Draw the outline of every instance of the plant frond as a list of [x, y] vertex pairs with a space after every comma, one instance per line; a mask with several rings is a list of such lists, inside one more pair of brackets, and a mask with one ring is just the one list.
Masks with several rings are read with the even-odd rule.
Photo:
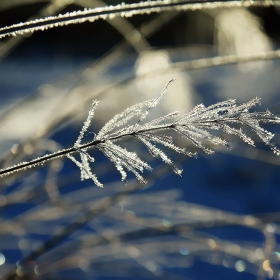
[[78, 138], [74, 145], [74, 147], [79, 147], [84, 136], [84, 134], [87, 130], [90, 125], [92, 120], [94, 116], [94, 112], [99, 102], [96, 100], [95, 99], [92, 103], [92, 105], [87, 118], [83, 125], [82, 129], [81, 130]]
[[129, 152], [125, 149], [121, 148], [121, 147], [114, 144], [110, 141], [105, 141], [107, 142], [97, 145], [97, 148], [101, 151], [107, 156], [110, 161], [112, 161], [120, 172], [122, 176], [123, 181], [126, 177], [126, 173], [123, 169], [124, 166], [128, 171], [129, 171], [133, 172], [138, 180], [142, 183], [147, 183], [137, 170], [141, 171], [142, 173], [145, 169], [152, 170], [152, 169], [147, 163], [143, 161], [138, 157], [136, 153]]
[[144, 124], [142, 127], [143, 128], [153, 126], [159, 124], [168, 120], [173, 117], [178, 116], [179, 112], [180, 113], [179, 111], [174, 111], [176, 112], [173, 112], [162, 117], [160, 117], [149, 122]]
[[138, 135], [137, 134], [136, 138], [143, 142], [148, 149], [152, 156], [156, 157], [160, 157], [164, 162], [171, 166], [171, 167], [175, 173], [181, 176], [182, 170], [179, 170], [175, 164], [170, 160], [164, 152], [151, 143], [141, 135], [142, 136]]
[[143, 122], [144, 118], [145, 120], [147, 116], [152, 108], [156, 107], [159, 103], [164, 95], [168, 90], [171, 84], [175, 82], [177, 80], [173, 78], [165, 85], [165, 86], [158, 96], [154, 99], [152, 101], [146, 111], [143, 112], [140, 118], [135, 126], [135, 128], [139, 127], [140, 123]]
[[[171, 79], [156, 98], [135, 105], [128, 108], [115, 116], [109, 121], [103, 127], [91, 142], [83, 144], [82, 140], [91, 123], [98, 101], [93, 101], [92, 105], [87, 118], [73, 147], [68, 149], [59, 151], [55, 153], [38, 158], [29, 162], [22, 163], [5, 169], [0, 170], [0, 176], [7, 175], [23, 169], [33, 167], [55, 158], [65, 156], [65, 155], [79, 167], [81, 172], [81, 180], [88, 179], [92, 179], [97, 186], [101, 187], [103, 186], [98, 180], [96, 175], [91, 172], [90, 163], [96, 161], [87, 151], [92, 147], [98, 148], [116, 167], [121, 174], [122, 181], [126, 179], [128, 171], [132, 172], [140, 182], [145, 184], [146, 181], [141, 174], [146, 170], [152, 170], [151, 166], [140, 158], [135, 152], [130, 152], [115, 143], [120, 140], [126, 137], [134, 137], [143, 143], [147, 148], [152, 156], [159, 158], [171, 167], [176, 174], [181, 175], [182, 172], [157, 144], [164, 146], [178, 153], [182, 153], [191, 157], [195, 157], [197, 153], [192, 153], [183, 148], [176, 146], [173, 142], [171, 136], [164, 132], [173, 130], [183, 137], [187, 139], [197, 148], [208, 154], [213, 154], [212, 146], [229, 146], [228, 142], [217, 135], [218, 131], [238, 136], [245, 142], [254, 147], [254, 141], [240, 128], [245, 126], [251, 129], [265, 144], [269, 146], [276, 155], [280, 155], [280, 151], [272, 141], [274, 135], [260, 126], [260, 123], [267, 123], [280, 124], [280, 118], [268, 111], [262, 112], [249, 112], [250, 109], [260, 103], [260, 98], [255, 98], [243, 104], [237, 105], [235, 100], [226, 100], [206, 107], [202, 104], [198, 105], [188, 113], [179, 116], [179, 112], [174, 112], [147, 122], [143, 123], [152, 108], [156, 107], [174, 80], [175, 79]], [[127, 125], [127, 122], [135, 116], [141, 116], [135, 124]], [[80, 154], [81, 162], [71, 155], [76, 152]], [[211, 143], [211, 148], [206, 145], [207, 141]], [[122, 126], [124, 127], [116, 131], [115, 129]], [[170, 119], [177, 117], [174, 121]]]
[[103, 126], [97, 135], [96, 138], [98, 140], [108, 137], [110, 132], [117, 127], [121, 126], [125, 124], [132, 118], [138, 115], [142, 115], [142, 109], [146, 106], [147, 106], [152, 102], [154, 102], [152, 100], [148, 100], [141, 103], [136, 104], [126, 109], [122, 112], [116, 115], [109, 121]]
[[68, 154], [66, 156], [71, 160], [80, 168], [81, 172], [81, 180], [87, 179], [91, 178], [98, 187], [103, 187], [103, 184], [100, 183], [97, 178], [95, 174], [92, 174], [92, 173], [88, 164], [88, 161], [83, 161], [83, 156], [81, 156], [82, 158], [82, 163], [81, 163], [75, 159], [72, 155]]

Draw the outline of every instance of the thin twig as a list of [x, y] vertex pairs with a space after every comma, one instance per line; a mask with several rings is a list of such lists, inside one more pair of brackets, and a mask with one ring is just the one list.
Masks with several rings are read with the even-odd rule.
[[31, 32], [71, 24], [82, 23], [86, 21], [90, 21], [92, 22], [99, 19], [105, 19], [116, 16], [129, 17], [140, 14], [149, 14], [152, 12], [160, 12], [176, 10], [181, 11], [208, 9], [227, 8], [246, 7], [263, 7], [276, 6], [280, 5], [280, 1], [276, 0], [252, 1], [229, 1], [227, 0], [202, 2], [198, 1], [184, 1], [177, 2], [173, 1], [168, 2], [159, 0], [157, 1], [152, 1], [142, 2], [135, 4], [124, 4], [93, 9], [87, 9], [83, 11], [78, 11], [61, 15], [49, 17], [12, 25], [0, 29], [0, 38], [3, 38], [7, 36], [15, 36], [27, 32]]

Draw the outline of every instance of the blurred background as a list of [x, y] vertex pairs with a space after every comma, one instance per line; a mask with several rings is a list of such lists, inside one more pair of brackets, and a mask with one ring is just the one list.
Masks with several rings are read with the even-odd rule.
[[[0, 184], [0, 279], [134, 279], [280, 279], [280, 187], [280, 159], [254, 137], [257, 148], [248, 147], [237, 138], [223, 135], [233, 145], [231, 150], [218, 148], [212, 157], [200, 153], [198, 159], [189, 158], [166, 151], [176, 164], [185, 170], [181, 179], [158, 160], [153, 159], [139, 143], [128, 140], [122, 143], [131, 151], [136, 151], [154, 167], [153, 173], [144, 173], [149, 184], [142, 186], [131, 175], [126, 183], [121, 182], [121, 177], [111, 162], [95, 149], [91, 152], [96, 161], [91, 167], [105, 187], [101, 190], [90, 181], [80, 181], [80, 170], [68, 159], [57, 159], [45, 165], [2, 178]], [[277, 50], [280, 42], [280, 10], [274, 6], [269, 8], [222, 9], [181, 12], [172, 11], [163, 13], [111, 19], [56, 28], [23, 36], [10, 37], [0, 40], [0, 158], [1, 168], [73, 146], [93, 99], [100, 100], [90, 132], [96, 132], [117, 113], [130, 105], [155, 97], [172, 77], [178, 79], [152, 114], [159, 116], [177, 109], [185, 113], [198, 103], [208, 105], [231, 98], [240, 103], [248, 101], [257, 96], [262, 98], [261, 111], [269, 110], [279, 116], [280, 112], [280, 62], [276, 60], [204, 68], [193, 70], [178, 66], [185, 62], [229, 54], [253, 54]], [[0, 28], [24, 21], [83, 9], [117, 4], [121, 1], [77, 0], [0, 0]], [[280, 147], [280, 131], [278, 126], [266, 125], [267, 129], [275, 133], [275, 143]], [[175, 137], [175, 141], [192, 152], [196, 149], [186, 141]], [[87, 134], [88, 141], [94, 134]]]

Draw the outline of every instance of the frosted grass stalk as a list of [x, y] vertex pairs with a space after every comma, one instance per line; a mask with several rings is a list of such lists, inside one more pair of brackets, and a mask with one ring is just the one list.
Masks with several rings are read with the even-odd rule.
[[15, 24], [6, 27], [0, 28], [0, 39], [9, 36], [14, 36], [21, 35], [27, 32], [31, 33], [40, 30], [42, 31], [51, 28], [73, 24], [82, 23], [88, 21], [93, 22], [99, 19], [106, 20], [117, 16], [126, 17], [131, 17], [135, 15], [139, 15], [164, 12], [169, 11], [190, 11], [205, 9], [230, 8], [245, 7], [245, 8], [252, 7], [261, 7], [280, 6], [280, 0], [269, 0], [247, 1], [229, 1], [225, 0], [208, 2], [194, 1], [184, 1], [158, 0], [156, 1], [149, 1], [132, 4], [124, 4], [124, 3], [114, 6], [109, 6], [90, 9], [85, 9], [82, 11], [77, 11], [56, 16], [52, 16], [41, 19], [37, 19], [22, 23]]
[[[132, 172], [141, 183], [147, 183], [141, 174], [146, 170], [152, 170], [151, 166], [140, 158], [136, 152], [131, 152], [117, 144], [118, 141], [128, 137], [135, 138], [142, 142], [149, 151], [152, 156], [160, 159], [171, 167], [176, 174], [181, 175], [182, 171], [175, 164], [158, 145], [168, 148], [178, 153], [182, 153], [191, 157], [195, 157], [197, 153], [192, 153], [185, 149], [174, 144], [170, 135], [166, 135], [165, 131], [174, 131], [190, 141], [196, 148], [201, 150], [208, 154], [213, 154], [214, 152], [207, 143], [209, 142], [214, 146], [218, 145], [228, 147], [229, 143], [216, 134], [222, 132], [239, 136], [242, 140], [250, 145], [254, 146], [254, 141], [242, 131], [241, 127], [246, 127], [252, 130], [275, 154], [280, 155], [280, 151], [272, 141], [274, 135], [260, 126], [260, 123], [269, 123], [280, 124], [280, 118], [268, 111], [264, 112], [249, 112], [249, 110], [260, 103], [260, 99], [256, 98], [240, 105], [237, 105], [235, 100], [226, 100], [206, 107], [201, 103], [188, 113], [180, 115], [178, 111], [154, 119], [145, 123], [144, 121], [152, 109], [158, 105], [174, 79], [170, 79], [157, 98], [131, 106], [108, 121], [91, 142], [86, 143], [82, 143], [84, 135], [89, 129], [98, 101], [93, 101], [92, 105], [87, 118], [83, 125], [77, 140], [72, 148], [67, 149], [7, 168], [0, 170], [0, 176], [9, 175], [15, 172], [35, 167], [55, 158], [66, 156], [77, 165], [81, 172], [81, 180], [88, 179], [92, 179], [97, 186], [102, 187], [96, 175], [92, 173], [90, 163], [95, 161], [93, 157], [89, 154], [89, 150], [94, 147], [98, 149], [114, 164], [121, 175], [123, 181], [127, 178], [127, 171]], [[74, 153], [80, 154], [81, 162], [74, 157]], [[139, 119], [133, 124], [128, 124], [129, 120], [133, 121], [133, 118]], [[238, 129], [236, 125], [240, 126]]]

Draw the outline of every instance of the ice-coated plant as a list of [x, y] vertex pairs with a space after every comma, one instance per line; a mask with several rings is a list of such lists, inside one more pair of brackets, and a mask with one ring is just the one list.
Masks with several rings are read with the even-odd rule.
[[126, 4], [124, 3], [113, 6], [100, 7], [92, 9], [85, 9], [82, 11], [77, 11], [56, 16], [52, 16], [44, 18], [27, 21], [28, 22], [15, 24], [6, 27], [0, 28], [0, 39], [9, 36], [14, 36], [37, 31], [43, 31], [47, 29], [65, 25], [83, 23], [87, 21], [92, 22], [101, 19], [111, 19], [117, 16], [126, 17], [131, 17], [135, 15], [139, 15], [148, 14], [156, 12], [157, 13], [174, 10], [178, 11], [199, 10], [203, 9], [210, 10], [221, 8], [258, 7], [280, 6], [280, 0], [266, 0], [244, 1], [238, 1], [218, 0], [203, 2], [199, 2], [184, 0], [156, 0], [152, 1], [148, 0], [140, 3]]
[[[248, 112], [251, 108], [260, 103], [260, 99], [256, 98], [244, 104], [237, 105], [235, 100], [229, 100], [217, 103], [206, 107], [202, 104], [198, 105], [188, 113], [181, 114], [177, 111], [168, 114], [154, 119], [150, 121], [144, 122], [151, 110], [158, 105], [171, 84], [176, 80], [171, 79], [156, 98], [131, 106], [108, 121], [94, 137], [93, 140], [87, 143], [82, 143], [84, 136], [91, 124], [98, 101], [94, 100], [87, 118], [73, 147], [48, 155], [4, 169], [0, 170], [0, 176], [7, 175], [26, 168], [30, 168], [55, 158], [65, 156], [72, 160], [80, 169], [81, 173], [81, 180], [88, 179], [92, 179], [97, 186], [102, 187], [96, 175], [92, 173], [90, 166], [90, 162], [95, 162], [93, 156], [89, 154], [89, 150], [94, 147], [100, 150], [116, 167], [121, 174], [122, 180], [126, 179], [128, 171], [132, 172], [141, 183], [147, 183], [141, 174], [145, 169], [152, 170], [151, 166], [140, 158], [135, 152], [130, 152], [116, 143], [124, 138], [131, 137], [138, 139], [146, 146], [152, 156], [159, 158], [170, 166], [176, 174], [181, 175], [182, 171], [176, 165], [164, 152], [159, 145], [167, 147], [177, 152], [193, 157], [197, 154], [190, 152], [184, 148], [179, 147], [174, 144], [170, 135], [166, 135], [166, 131], [173, 130], [189, 141], [197, 148], [203, 151], [207, 154], [213, 154], [214, 152], [207, 144], [207, 142], [213, 145], [225, 146], [229, 146], [228, 142], [217, 135], [217, 132], [222, 132], [239, 136], [245, 142], [252, 146], [255, 146], [254, 141], [242, 130], [241, 126], [247, 127], [257, 134], [262, 141], [271, 148], [276, 155], [280, 155], [280, 151], [272, 141], [274, 135], [260, 126], [260, 123], [280, 123], [280, 118], [275, 116], [267, 110], [266, 112]], [[136, 117], [139, 119], [133, 124], [128, 124], [128, 121]], [[80, 161], [74, 157], [73, 153], [79, 153], [80, 157]]]
[[[73, 147], [47, 155], [0, 170], [0, 176], [8, 175], [26, 168], [30, 168], [56, 158], [66, 156], [78, 166], [81, 172], [81, 179], [92, 179], [97, 186], [102, 187], [96, 175], [91, 172], [90, 163], [94, 161], [94, 157], [88, 153], [94, 147], [99, 149], [116, 167], [121, 174], [122, 181], [126, 179], [128, 171], [132, 172], [141, 183], [146, 182], [141, 174], [145, 169], [152, 170], [151, 166], [145, 162], [134, 152], [130, 152], [118, 145], [118, 141], [128, 137], [135, 138], [145, 145], [152, 156], [159, 158], [169, 165], [177, 175], [181, 175], [182, 171], [175, 164], [164, 152], [160, 146], [164, 146], [178, 152], [192, 157], [197, 155], [174, 144], [170, 135], [165, 132], [174, 131], [190, 142], [197, 148], [208, 154], [215, 152], [210, 148], [214, 145], [229, 146], [227, 141], [217, 135], [222, 132], [238, 136], [248, 144], [254, 146], [254, 141], [240, 128], [243, 126], [247, 127], [257, 134], [263, 142], [267, 145], [279, 156], [280, 152], [276, 145], [271, 141], [274, 135], [261, 127], [259, 123], [279, 123], [280, 119], [269, 112], [248, 112], [251, 108], [260, 103], [260, 99], [256, 98], [246, 103], [239, 105], [233, 99], [217, 103], [207, 107], [202, 104], [198, 105], [188, 113], [180, 115], [178, 111], [160, 117], [150, 121], [145, 121], [151, 109], [157, 106], [174, 79], [171, 79], [164, 88], [158, 97], [135, 105], [116, 115], [94, 136], [93, 140], [87, 143], [81, 143], [89, 128], [99, 101], [94, 100], [91, 108], [78, 138]], [[191, 2], [183, 0], [156, 0], [130, 4], [123, 4], [96, 8], [33, 20], [0, 28], [0, 39], [9, 36], [15, 36], [29, 32], [33, 32], [70, 24], [74, 24], [101, 19], [113, 18], [117, 16], [126, 17], [154, 12], [199, 10], [203, 9], [210, 10], [220, 8], [259, 7], [280, 6], [280, 1], [276, 0], [246, 1], [227, 1]], [[194, 69], [250, 61], [274, 59], [280, 57], [280, 50], [247, 55], [231, 55], [206, 59], [200, 59], [193, 61], [174, 63], [172, 68], [179, 70]], [[133, 119], [137, 118], [134, 124], [127, 123]], [[75, 154], [79, 154], [80, 159], [75, 158]], [[206, 144], [211, 142], [211, 147]]]

